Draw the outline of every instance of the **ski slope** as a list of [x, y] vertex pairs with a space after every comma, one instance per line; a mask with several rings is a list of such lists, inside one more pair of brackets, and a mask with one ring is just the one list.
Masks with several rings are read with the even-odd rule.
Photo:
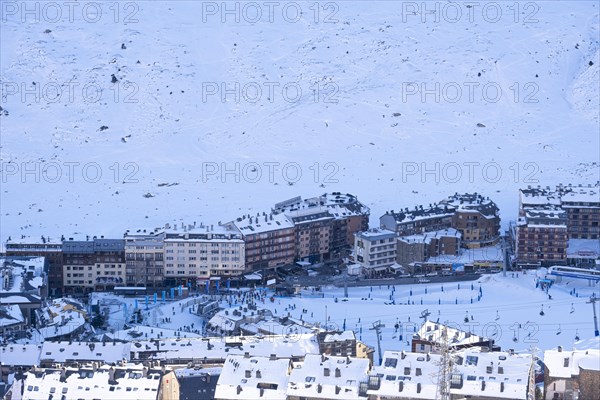
[[593, 183], [599, 179], [599, 46], [598, 3], [593, 1], [517, 3], [483, 3], [471, 11], [461, 3], [427, 2], [438, 14], [423, 13], [419, 3], [349, 1], [329, 3], [297, 2], [283, 15], [284, 2], [271, 15], [264, 9], [258, 22], [241, 1], [237, 17], [207, 6], [221, 3], [176, 1], [104, 3], [100, 12], [83, 6], [55, 21], [41, 9], [39, 18], [25, 14], [19, 2], [3, 2], [0, 31], [1, 135], [0, 242], [22, 235], [64, 237], [103, 235], [118, 237], [127, 229], [160, 227], [166, 223], [227, 221], [245, 213], [269, 210], [275, 202], [299, 195], [312, 196], [328, 191], [351, 192], [372, 209], [372, 225], [386, 210], [431, 203], [456, 192], [477, 191], [491, 197], [500, 206], [503, 224], [517, 217], [517, 189], [530, 184]]
[[[562, 346], [570, 349], [577, 341], [594, 339], [593, 311], [587, 302], [592, 294], [600, 295], [598, 283], [592, 286], [586, 281], [566, 278], [555, 283], [547, 293], [536, 287], [536, 280], [549, 275], [545, 268], [524, 275], [498, 274], [482, 276], [478, 281], [440, 284], [399, 285], [394, 288], [386, 285], [369, 287], [349, 287], [346, 299], [343, 288], [325, 287], [320, 292], [306, 287], [298, 297], [276, 297], [274, 302], [268, 301], [273, 292], [267, 290], [265, 301], [256, 301], [257, 307], [269, 309], [275, 317], [288, 316], [293, 319], [333, 329], [353, 330], [357, 338], [376, 348], [377, 342], [373, 324], [379, 322], [384, 326], [381, 331], [381, 345], [383, 350], [410, 350], [411, 337], [423, 323], [421, 316], [424, 309], [429, 312], [428, 319], [493, 339], [504, 349], [512, 348], [518, 351], [545, 350]], [[159, 295], [156, 305], [150, 295], [148, 309], [143, 296], [138, 299], [138, 305], [143, 315], [143, 322], [132, 329], [146, 338], [172, 337], [176, 334], [186, 337], [196, 337], [207, 323], [189, 309], [197, 298], [176, 298], [163, 303]], [[101, 307], [109, 310], [109, 327], [116, 332], [109, 335], [122, 338], [131, 337], [122, 327], [132, 318], [136, 300], [107, 293], [95, 293], [92, 302], [100, 301]], [[237, 302], [236, 296], [224, 296], [220, 304], [224, 308], [235, 308], [246, 303]], [[273, 334], [289, 334], [285, 327], [280, 331]]]

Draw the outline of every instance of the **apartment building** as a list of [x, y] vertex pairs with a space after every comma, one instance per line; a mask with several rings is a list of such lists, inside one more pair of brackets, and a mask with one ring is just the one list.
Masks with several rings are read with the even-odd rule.
[[296, 227], [296, 261], [319, 262], [343, 257], [346, 252], [352, 248], [354, 241], [354, 233], [367, 230], [370, 212], [369, 208], [360, 203], [355, 195], [335, 192], [303, 200], [300, 196], [276, 204], [272, 210], [273, 213], [288, 215]]
[[442, 230], [407, 236], [402, 236], [397, 238], [397, 263], [401, 265], [406, 266], [414, 262], [424, 262], [433, 257], [437, 257], [442, 255], [455, 256], [459, 254], [461, 243], [461, 234], [455, 229], [450, 228]]
[[429, 207], [417, 206], [412, 210], [406, 208], [396, 213], [393, 209], [380, 217], [380, 227], [397, 233], [401, 236], [406, 236], [418, 234], [450, 228], [452, 223], [452, 218], [455, 209], [446, 205], [430, 204]]
[[176, 231], [166, 231], [164, 238], [164, 262], [165, 282], [166, 286], [177, 285], [196, 285], [198, 280], [205, 280], [214, 277], [229, 277], [238, 276], [245, 272], [245, 244], [239, 231], [228, 225], [207, 226], [201, 225], [197, 228], [180, 232]]
[[330, 259], [330, 249], [331, 239], [333, 235], [333, 223], [334, 219], [328, 210], [318, 207], [305, 209], [288, 212], [287, 215], [293, 223], [295, 227], [295, 260], [315, 263]]
[[160, 287], [164, 285], [164, 246], [165, 232], [152, 232], [146, 233], [126, 234], [124, 238], [125, 242], [126, 275], [125, 286], [138, 286], [152, 288]]
[[397, 232], [399, 236], [406, 236], [415, 235], [452, 228], [461, 233], [461, 247], [476, 248], [493, 245], [499, 240], [500, 223], [499, 210], [495, 203], [487, 197], [477, 193], [470, 193], [460, 194], [456, 193], [437, 203], [431, 204], [426, 208], [421, 205], [411, 210], [407, 208], [399, 212], [390, 211], [380, 217], [380, 227]]
[[392, 231], [384, 229], [375, 228], [362, 232], [355, 233], [355, 242], [353, 255], [356, 262], [362, 266], [363, 272], [366, 276], [373, 276], [386, 271], [396, 263], [397, 252], [396, 233]]
[[296, 255], [295, 240], [295, 230], [294, 223], [284, 214], [265, 213], [254, 216], [248, 215], [241, 216], [235, 220], [224, 225], [227, 229], [236, 230], [240, 233], [245, 245], [245, 266], [247, 270], [258, 270], [293, 264]]
[[457, 194], [457, 193], [440, 202], [444, 205], [455, 210], [452, 216], [451, 227], [459, 231], [462, 237], [462, 246], [468, 248], [476, 248], [493, 245], [499, 241], [500, 223], [499, 210], [495, 203], [486, 197], [476, 193]]
[[537, 186], [519, 190], [519, 214], [515, 233], [516, 265], [522, 267], [532, 267], [556, 265], [563, 265], [569, 263], [592, 263], [597, 254], [596, 250], [600, 231], [600, 182], [595, 185], [577, 186], [560, 184], [554, 188]]
[[587, 187], [579, 186], [573, 187], [561, 196], [561, 205], [567, 214], [569, 239], [583, 239], [598, 240], [600, 236], [600, 185], [593, 186], [589, 185]]
[[93, 291], [109, 290], [117, 286], [122, 286], [125, 281], [126, 272], [125, 255], [125, 241], [121, 239], [106, 239], [102, 238], [82, 241], [69, 240], [63, 241], [62, 247], [63, 261], [63, 285], [66, 293], [85, 293]]

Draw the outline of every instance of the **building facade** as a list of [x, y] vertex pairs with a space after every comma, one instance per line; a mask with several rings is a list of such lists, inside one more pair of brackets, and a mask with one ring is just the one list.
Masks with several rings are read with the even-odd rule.
[[125, 255], [125, 241], [121, 239], [113, 239], [95, 238], [91, 240], [81, 241], [69, 240], [63, 241], [62, 247], [63, 261], [63, 285], [66, 293], [80, 294], [95, 291], [110, 290], [117, 286], [122, 286], [125, 281], [126, 272]]
[[233, 229], [237, 229], [242, 235], [243, 240], [245, 244], [245, 264], [247, 269], [253, 271], [274, 268], [280, 266], [293, 264], [296, 252], [295, 243], [296, 238], [294, 224], [288, 217], [282, 214], [268, 214], [254, 216], [245, 215], [225, 225]]
[[396, 232], [400, 236], [407, 236], [416, 235], [453, 228], [461, 233], [461, 246], [467, 248], [476, 248], [493, 245], [498, 242], [500, 233], [500, 224], [499, 209], [492, 200], [477, 193], [470, 193], [460, 194], [456, 193], [437, 203], [431, 204], [427, 207], [419, 206], [411, 210], [407, 208], [399, 212], [390, 211], [380, 217], [380, 227]]
[[[563, 265], [569, 263], [568, 255], [571, 254], [572, 263], [582, 263], [578, 254], [586, 249], [596, 250], [600, 231], [600, 182], [595, 185], [581, 186], [566, 185], [561, 184], [552, 189], [548, 187], [530, 187], [519, 190], [519, 214], [516, 226], [515, 243], [514, 248], [516, 249], [515, 260], [517, 266], [534, 268], [540, 266]], [[569, 250], [570, 245], [577, 248]]]
[[164, 244], [165, 285], [169, 286], [174, 285], [195, 286], [198, 280], [206, 280], [212, 277], [233, 277], [241, 275], [245, 270], [245, 244], [240, 233], [235, 229], [229, 226], [217, 225], [212, 225], [184, 232], [169, 231], [165, 233]]
[[389, 270], [392, 265], [396, 264], [397, 251], [396, 236], [395, 232], [383, 229], [374, 228], [370, 230], [362, 232], [355, 233], [354, 257], [355, 261], [363, 266], [363, 273], [367, 276], [374, 276], [379, 273]]
[[163, 231], [158, 233], [140, 234], [125, 234], [126, 281], [125, 286], [137, 286], [153, 288], [164, 286], [164, 241], [165, 235]]
[[458, 256], [461, 245], [461, 234], [455, 229], [450, 228], [443, 230], [408, 236], [402, 236], [397, 239], [397, 263], [403, 266], [406, 266], [414, 262], [423, 262], [432, 257], [437, 257], [443, 255]]

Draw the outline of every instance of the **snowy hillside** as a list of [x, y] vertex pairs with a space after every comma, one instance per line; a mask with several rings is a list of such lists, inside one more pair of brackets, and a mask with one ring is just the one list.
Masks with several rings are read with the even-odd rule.
[[504, 225], [517, 214], [517, 188], [533, 184], [578, 183], [596, 182], [599, 177], [599, 30], [597, 1], [563, 2], [496, 3], [469, 8], [459, 3], [429, 3], [437, 14], [420, 13], [421, 2], [392, 2], [282, 3], [275, 9], [256, 10], [238, 2], [238, 16], [224, 13], [218, 2], [141, 2], [106, 3], [100, 11], [83, 5], [74, 10], [72, 21], [66, 8], [57, 22], [52, 11], [41, 8], [37, 18], [3, 2], [0, 47], [2, 180], [0, 242], [21, 235], [120, 235], [128, 228], [161, 226], [178, 221], [214, 223], [270, 208], [274, 203], [297, 195], [312, 196], [329, 191], [352, 192], [371, 207], [374, 225], [385, 210], [436, 201], [456, 192], [476, 190], [489, 196], [499, 204]]

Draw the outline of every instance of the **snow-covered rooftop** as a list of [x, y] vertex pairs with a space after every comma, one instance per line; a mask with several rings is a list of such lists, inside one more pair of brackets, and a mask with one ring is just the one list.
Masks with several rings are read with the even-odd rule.
[[428, 320], [426, 320], [416, 334], [420, 339], [435, 343], [441, 343], [444, 332], [447, 334], [449, 346], [457, 346], [481, 342], [487, 340], [482, 337], [439, 323]]
[[[129, 365], [115, 367], [103, 366], [94, 371], [92, 368], [75, 370], [69, 369], [64, 371], [48, 370], [30, 371], [26, 375], [22, 400], [33, 400], [53, 398], [62, 398], [91, 400], [101, 398], [107, 400], [153, 400], [157, 398], [161, 375], [159, 371], [146, 371], [142, 365], [127, 364]], [[114, 373], [114, 380], [110, 379], [112, 370]]]
[[336, 333], [330, 333], [326, 334], [323, 340], [324, 343], [331, 343], [340, 341], [355, 340], [355, 336], [354, 331], [348, 330], [345, 331]]
[[359, 397], [359, 384], [366, 376], [370, 368], [370, 359], [362, 358], [338, 357], [313, 354], [307, 354], [303, 362], [298, 364], [290, 373], [287, 395], [315, 399], [355, 399]]
[[369, 395], [377, 396], [382, 398], [398, 396], [399, 395], [405, 398], [416, 399], [435, 399], [437, 394], [437, 389], [439, 366], [441, 359], [441, 355], [415, 353], [409, 352], [385, 351], [384, 353], [382, 365], [374, 367], [370, 375], [379, 377], [379, 387], [367, 390]]
[[131, 352], [153, 352], [151, 359], [166, 360], [187, 359], [224, 359], [231, 354], [241, 354], [248, 353], [253, 356], [268, 356], [275, 354], [281, 358], [300, 358], [309, 353], [319, 353], [319, 348], [315, 334], [295, 334], [291, 335], [257, 336], [220, 337], [180, 339], [166, 339], [160, 340], [158, 349], [155, 341], [133, 341], [131, 348]]
[[20, 323], [24, 322], [24, 318], [21, 310], [18, 305], [0, 305], [0, 327], [9, 326]]
[[549, 372], [549, 377], [554, 378], [568, 378], [579, 375], [579, 368], [595, 370], [600, 370], [600, 348], [596, 348], [566, 351], [560, 347], [555, 350], [548, 350], [544, 352], [544, 363], [547, 367]]
[[453, 395], [472, 396], [479, 396], [497, 399], [526, 399], [531, 362], [531, 354], [512, 354], [505, 352], [484, 352], [477, 348], [472, 348], [457, 352], [454, 358], [457, 373], [462, 374], [462, 387], [451, 387], [450, 391]]
[[200, 226], [187, 228], [178, 230], [170, 229], [164, 231], [165, 235], [165, 242], [174, 241], [180, 241], [184, 239], [187, 241], [206, 241], [218, 239], [239, 240], [241, 243], [241, 233], [234, 225], [228, 224], [221, 224], [206, 226], [202, 224]]
[[362, 231], [355, 234], [358, 238], [370, 241], [382, 240], [396, 237], [396, 233], [392, 231], [386, 229], [378, 228], [373, 228], [366, 231]]
[[222, 398], [246, 400], [266, 399], [267, 400], [285, 400], [288, 382], [292, 362], [288, 359], [272, 359], [268, 357], [248, 357], [237, 355], [229, 355], [226, 359], [216, 387], [215, 398]]
[[42, 345], [40, 356], [40, 360], [50, 360], [54, 362], [63, 363], [69, 361], [100, 361], [108, 363], [118, 362], [124, 359], [129, 361], [131, 344], [119, 342], [76, 342], [60, 341], [56, 342], [50, 341], [45, 341]]
[[292, 228], [295, 226], [292, 220], [283, 214], [271, 214], [255, 216], [243, 216], [231, 222], [245, 235], [250, 235], [265, 232]]
[[424, 243], [428, 244], [434, 239], [438, 239], [444, 237], [450, 237], [461, 238], [461, 235], [459, 231], [453, 228], [445, 229], [418, 234], [403, 236], [399, 237], [398, 239], [404, 242], [409, 243]]
[[38, 318], [43, 326], [37, 328], [37, 332], [43, 338], [50, 338], [72, 333], [86, 323], [84, 308], [82, 304], [75, 300], [66, 298], [53, 299], [47, 306], [37, 311]]
[[37, 344], [8, 344], [0, 346], [0, 360], [2, 365], [15, 366], [30, 366], [39, 365], [40, 354], [42, 346]]
[[299, 210], [307, 210], [316, 209], [323, 210], [327, 209], [337, 218], [370, 214], [369, 208], [364, 205], [352, 194], [343, 194], [339, 192], [327, 193], [320, 196], [309, 198], [303, 200], [300, 196], [274, 205], [273, 211], [279, 213], [287, 213]]
[[45, 257], [0, 257], [0, 293], [16, 293], [27, 292], [31, 293], [36, 292], [39, 294], [38, 288], [44, 284], [43, 273], [45, 262]]

